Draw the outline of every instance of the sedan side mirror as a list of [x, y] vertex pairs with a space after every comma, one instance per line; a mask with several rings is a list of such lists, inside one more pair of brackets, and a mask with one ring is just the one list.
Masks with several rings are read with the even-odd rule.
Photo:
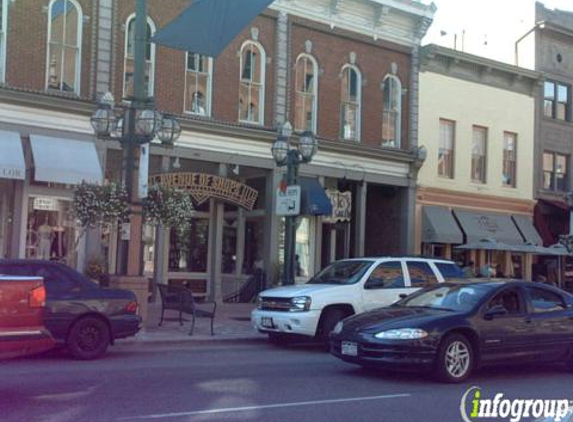
[[487, 320], [491, 320], [497, 317], [508, 315], [508, 310], [502, 305], [496, 305], [486, 311], [484, 317]]
[[404, 299], [408, 297], [408, 294], [404, 293], [401, 293], [399, 296], [400, 299]]

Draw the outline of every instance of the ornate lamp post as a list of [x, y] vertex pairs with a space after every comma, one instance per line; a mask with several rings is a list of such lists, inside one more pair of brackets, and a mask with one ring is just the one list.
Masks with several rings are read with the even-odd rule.
[[131, 219], [130, 239], [124, 247], [121, 274], [129, 276], [141, 276], [141, 232], [142, 226], [141, 215], [137, 212], [140, 200], [137, 189], [133, 189], [137, 179], [136, 168], [136, 162], [139, 158], [141, 146], [150, 142], [157, 136], [163, 145], [172, 146], [181, 133], [180, 123], [171, 116], [163, 115], [155, 110], [153, 98], [148, 97], [145, 84], [145, 50], [147, 42], [146, 17], [146, 0], [137, 0], [135, 24], [134, 85], [134, 97], [128, 98], [130, 102], [128, 106], [117, 109], [114, 108], [114, 100], [111, 93], [105, 94], [91, 119], [92, 126], [98, 138], [118, 141], [125, 151], [125, 170], [124, 181], [132, 206], [133, 215]]
[[[283, 126], [279, 135], [273, 144], [271, 149], [273, 157], [279, 167], [286, 166], [287, 170], [286, 179], [286, 187], [296, 185], [298, 181], [298, 171], [300, 163], [310, 163], [318, 149], [318, 143], [316, 138], [313, 133], [309, 131], [303, 132], [300, 136], [299, 142], [296, 148], [292, 148], [288, 142], [292, 134], [292, 126], [287, 122]], [[295, 222], [296, 216], [285, 216], [285, 223], [284, 265], [282, 285], [294, 284], [295, 269], [294, 267], [295, 261], [296, 227]]]

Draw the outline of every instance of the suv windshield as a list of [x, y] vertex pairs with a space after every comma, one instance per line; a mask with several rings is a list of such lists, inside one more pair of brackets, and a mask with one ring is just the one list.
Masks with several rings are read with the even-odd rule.
[[439, 309], [445, 309], [458, 312], [470, 312], [493, 287], [481, 284], [474, 285], [448, 285], [434, 286], [423, 290], [397, 303], [396, 306], [405, 307], [417, 307]]
[[359, 260], [351, 260], [346, 261], [338, 261], [331, 264], [309, 280], [306, 284], [334, 284], [345, 285], [357, 283], [367, 270], [373, 263], [373, 261]]

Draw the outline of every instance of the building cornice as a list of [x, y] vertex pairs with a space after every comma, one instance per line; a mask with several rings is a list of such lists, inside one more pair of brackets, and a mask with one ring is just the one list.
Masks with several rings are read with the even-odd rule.
[[426, 5], [420, 2], [411, 0], [277, 0], [269, 7], [274, 10], [307, 19], [330, 26], [331, 29], [338, 28], [371, 37], [375, 40], [385, 40], [412, 48], [420, 43], [421, 38], [432, 20], [436, 9], [435, 4]]
[[[0, 109], [10, 110], [11, 114], [5, 123], [10, 123], [33, 126], [35, 121], [41, 128], [66, 131], [76, 131], [85, 135], [91, 133], [89, 118], [97, 108], [95, 103], [84, 99], [72, 98], [19, 90], [0, 88]], [[268, 127], [259, 127], [185, 116], [176, 116], [180, 121], [183, 132], [200, 133], [215, 136], [236, 139], [240, 143], [240, 139], [263, 142], [269, 145], [269, 157], [271, 157], [270, 146], [277, 136], [276, 129]], [[390, 148], [376, 147], [353, 142], [345, 142], [319, 138], [319, 145], [320, 150], [358, 158], [376, 159], [408, 164], [416, 162], [417, 156], [414, 151], [396, 150]], [[295, 135], [294, 143], [298, 142]], [[67, 121], [67, 126], [61, 126]]]
[[421, 72], [428, 71], [472, 82], [480, 83], [507, 90], [526, 94], [532, 96], [543, 81], [543, 73], [500, 62], [486, 58], [440, 46], [433, 44], [422, 47], [421, 52]]

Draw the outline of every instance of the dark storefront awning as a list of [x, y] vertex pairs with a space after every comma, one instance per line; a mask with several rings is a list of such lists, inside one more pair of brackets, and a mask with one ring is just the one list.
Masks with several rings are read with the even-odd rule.
[[459, 244], [463, 243], [463, 235], [455, 220], [451, 213], [447, 208], [439, 206], [424, 206], [422, 213], [422, 243], [434, 243]]
[[326, 194], [324, 189], [320, 184], [317, 179], [311, 178], [300, 178], [299, 183], [301, 187], [301, 215], [310, 215], [314, 216], [327, 215], [332, 215], [332, 205], [330, 200]]
[[152, 42], [176, 49], [205, 55], [213, 57], [217, 57], [238, 34], [274, 0], [195, 0], [184, 12], [162, 29], [152, 38]]
[[527, 217], [520, 215], [514, 215], [512, 217], [519, 230], [524, 238], [526, 243], [534, 245], [543, 246], [543, 241], [541, 237], [533, 225], [533, 224]]
[[524, 241], [515, 224], [509, 215], [489, 213], [480, 213], [456, 209], [454, 213], [462, 229], [466, 236], [466, 243], [480, 242], [484, 239], [491, 239], [497, 242], [509, 245], [523, 245]]

